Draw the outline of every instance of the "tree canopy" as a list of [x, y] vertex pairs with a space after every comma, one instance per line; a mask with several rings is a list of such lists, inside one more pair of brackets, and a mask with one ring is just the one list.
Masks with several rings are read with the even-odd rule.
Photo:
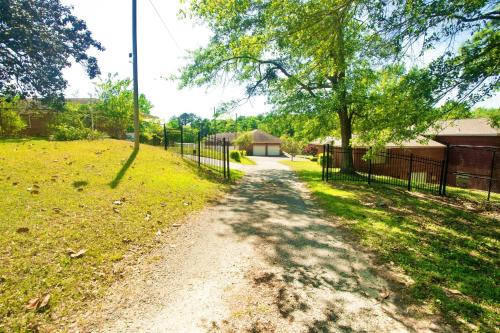
[[[386, 1], [310, 0], [305, 1], [289, 0], [231, 1], [191, 0], [184, 12], [208, 25], [214, 34], [207, 45], [192, 52], [190, 64], [183, 68], [179, 77], [181, 86], [219, 84], [230, 81], [246, 84], [247, 95], [265, 94], [273, 106], [275, 115], [291, 115], [296, 119], [302, 119], [306, 125], [301, 130], [324, 136], [337, 131], [347, 152], [342, 169], [348, 171], [353, 166], [349, 151], [353, 130], [358, 134], [357, 139], [373, 145], [416, 137], [451, 109], [435, 107], [450, 98], [471, 103], [487, 96], [498, 87], [498, 36], [496, 27], [498, 14], [493, 1], [433, 1], [399, 0]], [[426, 66], [408, 66], [408, 51], [419, 46], [423, 53], [459, 36], [464, 40], [461, 47], [447, 50]], [[466, 32], [472, 34], [471, 38], [464, 37]]]
[[88, 54], [90, 49], [104, 50], [101, 44], [93, 38], [84, 21], [73, 15], [70, 7], [62, 5], [60, 0], [0, 0], [0, 95], [21, 95], [27, 97], [60, 98], [67, 84], [62, 74], [62, 69], [69, 66], [72, 60], [83, 65], [86, 69], [88, 76], [94, 79], [100, 72], [96, 58]]

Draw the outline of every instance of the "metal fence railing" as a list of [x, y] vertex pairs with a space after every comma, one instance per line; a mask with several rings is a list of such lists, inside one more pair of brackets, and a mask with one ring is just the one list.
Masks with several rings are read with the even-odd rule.
[[[328, 145], [324, 145], [323, 179], [327, 181], [334, 181], [338, 180], [367, 182], [368, 184], [375, 183], [379, 183], [404, 187], [410, 190], [422, 190], [442, 194], [444, 186], [443, 179], [444, 161], [439, 161], [411, 154], [401, 154], [388, 151], [379, 152], [374, 154], [369, 158], [365, 159], [366, 150], [362, 149], [356, 149], [346, 150], [341, 148]], [[347, 170], [341, 170], [346, 164], [349, 155], [352, 156], [352, 166]]]
[[370, 158], [365, 158], [367, 149], [354, 148], [349, 150], [327, 144], [323, 146], [322, 179], [326, 181], [357, 181], [370, 183], [379, 183], [405, 187], [409, 190], [419, 190], [431, 192], [442, 195], [446, 195], [446, 187], [454, 187], [484, 191], [488, 200], [490, 200], [491, 192], [500, 192], [500, 185], [497, 181], [500, 177], [500, 163], [497, 157], [498, 148], [492, 147], [478, 147], [451, 145], [447, 147], [443, 160], [437, 160], [413, 154], [406, 154], [394, 152], [390, 150], [374, 153]]
[[177, 129], [168, 128], [164, 127], [164, 148], [178, 154], [184, 159], [197, 164], [198, 167], [204, 167], [217, 173], [227, 180], [231, 178], [229, 150], [229, 142], [224, 138], [218, 138], [216, 134], [203, 136], [201, 132], [195, 129], [181, 127]]

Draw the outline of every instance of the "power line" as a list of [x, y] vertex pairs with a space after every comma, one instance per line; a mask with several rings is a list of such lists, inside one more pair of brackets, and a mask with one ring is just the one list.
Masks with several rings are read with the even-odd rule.
[[177, 48], [181, 51], [183, 51], [182, 50], [171, 31], [170, 30], [161, 15], [152, 1], [153, 0], [149, 0], [149, 2], [160, 20], [163, 26], [167, 32], [169, 36], [174, 43]]

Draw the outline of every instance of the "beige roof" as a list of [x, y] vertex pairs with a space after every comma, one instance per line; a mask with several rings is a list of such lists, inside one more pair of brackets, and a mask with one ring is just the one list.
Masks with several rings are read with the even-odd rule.
[[252, 143], [270, 143], [281, 144], [281, 140], [278, 138], [272, 135], [260, 130], [257, 129], [250, 132], [252, 137]]
[[[446, 146], [442, 144], [433, 140], [427, 139], [424, 137], [420, 137], [417, 139], [403, 141], [401, 144], [391, 143], [386, 144], [385, 148], [442, 148]], [[323, 139], [318, 139], [312, 142], [312, 144], [326, 144], [328, 143], [334, 146], [339, 147], [341, 146], [341, 140], [338, 138], [331, 137], [327, 137]], [[366, 146], [360, 145], [356, 145], [355, 148], [367, 148]]]
[[489, 120], [485, 118], [479, 118], [477, 119], [463, 119], [443, 121], [437, 125], [437, 130], [431, 130], [427, 133], [430, 135], [443, 136], [500, 136], [500, 130], [492, 127], [489, 123]]

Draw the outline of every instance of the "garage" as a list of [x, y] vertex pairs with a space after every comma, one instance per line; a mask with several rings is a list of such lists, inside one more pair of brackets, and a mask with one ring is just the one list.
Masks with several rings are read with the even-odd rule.
[[264, 145], [255, 145], [254, 143], [253, 148], [253, 156], [266, 156], [266, 146]]
[[267, 155], [270, 156], [279, 156], [281, 155], [280, 146], [281, 145], [273, 144], [269, 144], [267, 147]]

